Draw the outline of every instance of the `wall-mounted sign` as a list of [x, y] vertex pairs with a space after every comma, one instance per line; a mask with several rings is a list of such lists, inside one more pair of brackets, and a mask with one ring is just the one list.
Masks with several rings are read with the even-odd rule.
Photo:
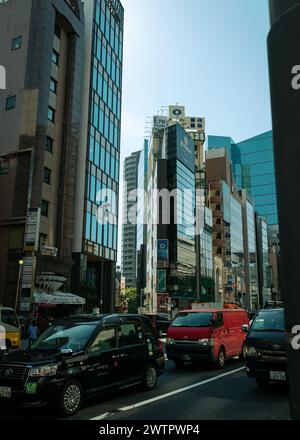
[[158, 269], [157, 274], [157, 293], [166, 293], [167, 289], [167, 274], [165, 269]]
[[167, 118], [163, 116], [154, 116], [153, 119], [153, 128], [154, 130], [158, 130], [163, 129], [167, 127]]
[[27, 218], [25, 234], [24, 249], [26, 251], [30, 252], [37, 251], [38, 249], [39, 239], [40, 217], [40, 208], [30, 208], [28, 211]]
[[169, 264], [169, 241], [166, 239], [158, 239], [157, 242], [157, 267], [160, 268], [168, 268]]
[[177, 125], [177, 153], [176, 155], [179, 160], [193, 172], [195, 171], [194, 145], [194, 141], [192, 139], [180, 125]]

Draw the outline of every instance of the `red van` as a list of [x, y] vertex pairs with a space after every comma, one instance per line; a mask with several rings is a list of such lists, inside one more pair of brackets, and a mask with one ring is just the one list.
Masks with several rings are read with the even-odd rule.
[[200, 310], [184, 310], [177, 314], [170, 326], [167, 333], [167, 340], [166, 349], [168, 359], [173, 360], [178, 367], [183, 365], [185, 361], [207, 361], [215, 363], [219, 368], [223, 368], [226, 360], [238, 356], [243, 360], [244, 350], [244, 344], [246, 336], [244, 325], [249, 327], [249, 320], [247, 312], [243, 309], [202, 309]]

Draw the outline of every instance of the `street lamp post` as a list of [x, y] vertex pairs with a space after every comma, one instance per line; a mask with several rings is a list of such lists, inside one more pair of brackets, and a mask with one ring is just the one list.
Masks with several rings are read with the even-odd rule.
[[17, 311], [18, 304], [19, 298], [19, 294], [21, 281], [22, 269], [24, 264], [24, 260], [20, 259], [18, 263], [19, 264], [18, 279], [16, 292], [15, 303], [15, 311]]
[[[300, 0], [270, 0], [271, 29], [268, 38], [269, 67], [272, 108], [274, 147], [278, 200], [282, 279], [282, 292], [285, 309], [285, 324], [287, 333], [292, 341], [297, 334], [297, 328], [300, 324], [299, 266], [300, 233], [299, 235], [300, 213], [299, 182], [300, 166], [299, 162], [300, 116], [300, 57], [299, 52], [300, 30]], [[291, 415], [293, 419], [300, 420], [300, 350], [292, 342], [288, 347], [288, 365]]]

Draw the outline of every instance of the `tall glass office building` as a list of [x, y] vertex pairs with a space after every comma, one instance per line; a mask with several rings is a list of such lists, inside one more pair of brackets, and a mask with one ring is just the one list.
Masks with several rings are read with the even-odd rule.
[[168, 279], [169, 293], [172, 299], [177, 301], [177, 307], [181, 308], [189, 305], [191, 301], [196, 299], [195, 288], [196, 262], [196, 250], [194, 222], [195, 208], [196, 204], [195, 179], [194, 143], [192, 139], [178, 123], [167, 128], [167, 148], [168, 170], [168, 190], [177, 190], [179, 195], [171, 208], [171, 224], [168, 229], [168, 235], [170, 250], [170, 270]]
[[227, 276], [226, 292], [227, 292], [227, 300], [242, 300], [245, 293], [245, 272], [244, 249], [243, 234], [242, 207], [240, 201], [233, 195], [229, 186], [224, 182], [222, 182], [223, 207], [225, 240], [225, 264]]
[[277, 205], [275, 175], [272, 131], [270, 131], [238, 143], [235, 143], [230, 137], [214, 136], [208, 136], [208, 147], [210, 150], [218, 148], [226, 148], [228, 156], [232, 163], [233, 172], [237, 186], [241, 189], [247, 189], [253, 199], [255, 204], [255, 208], [259, 215], [267, 219], [268, 225], [278, 225]]
[[124, 10], [119, 0], [84, 0], [86, 34], [85, 39], [85, 62], [83, 101], [82, 105], [81, 154], [78, 169], [77, 185], [76, 228], [76, 241], [74, 250], [75, 270], [73, 281], [74, 289], [83, 284], [90, 290], [94, 291], [101, 311], [109, 311], [113, 309], [114, 298], [115, 268], [117, 257], [119, 175], [120, 147], [123, 43]]

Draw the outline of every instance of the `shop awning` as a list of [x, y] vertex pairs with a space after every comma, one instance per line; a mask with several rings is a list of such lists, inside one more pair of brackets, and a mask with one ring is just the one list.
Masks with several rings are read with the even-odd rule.
[[61, 292], [62, 291], [51, 292], [39, 291], [35, 291], [33, 295], [34, 301], [35, 304], [54, 305], [84, 305], [86, 302], [84, 298], [78, 296], [71, 293]]

